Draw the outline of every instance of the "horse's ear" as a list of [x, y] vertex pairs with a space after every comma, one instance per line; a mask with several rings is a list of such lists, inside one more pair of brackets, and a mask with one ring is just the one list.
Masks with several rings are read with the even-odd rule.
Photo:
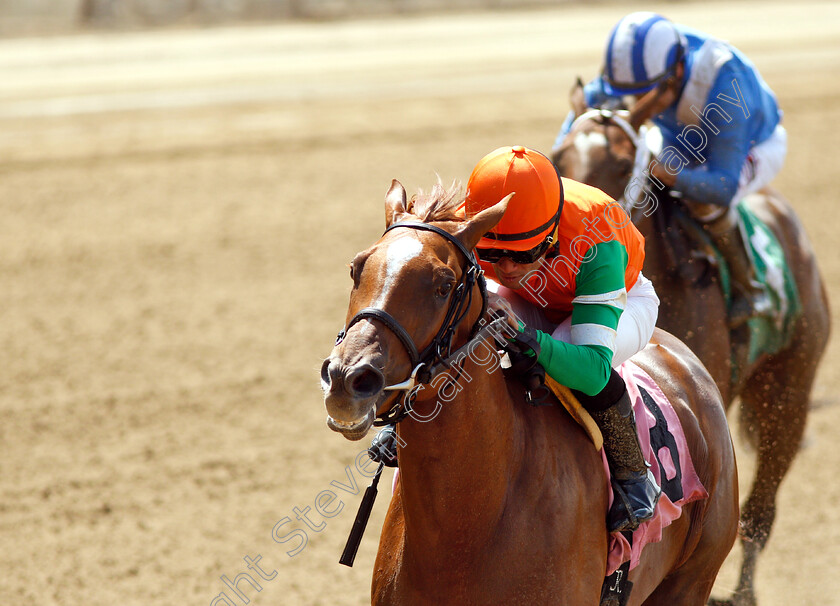
[[584, 91], [584, 85], [582, 80], [579, 76], [570, 92], [570, 106], [576, 117], [582, 115], [585, 111], [587, 106]]
[[485, 234], [498, 224], [505, 212], [509, 201], [515, 194], [515, 192], [506, 196], [496, 204], [478, 213], [471, 219], [466, 222], [464, 227], [458, 232], [457, 237], [468, 250], [472, 250], [481, 238]]
[[406, 192], [403, 186], [398, 180], [394, 179], [385, 197], [385, 207], [386, 229], [393, 223], [398, 222], [401, 215], [406, 214]]

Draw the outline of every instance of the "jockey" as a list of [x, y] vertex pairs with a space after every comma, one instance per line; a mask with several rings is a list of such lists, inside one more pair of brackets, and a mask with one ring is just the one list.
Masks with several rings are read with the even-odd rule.
[[[669, 187], [683, 196], [693, 217], [704, 226], [728, 262], [734, 285], [731, 323], [735, 327], [753, 315], [767, 310], [769, 302], [761, 286], [755, 282], [752, 264], [741, 236], [734, 203], [769, 184], [782, 167], [787, 152], [787, 139], [776, 97], [750, 61], [731, 45], [700, 32], [673, 23], [652, 12], [634, 12], [621, 19], [610, 33], [606, 47], [603, 73], [585, 86], [586, 103], [591, 107], [609, 106], [628, 96], [634, 98], [633, 109], [650, 118], [662, 133], [664, 150], [649, 171], [659, 189]], [[568, 131], [574, 116], [569, 116], [558, 136], [556, 147]]]
[[601, 190], [559, 176], [551, 161], [541, 153], [519, 146], [498, 148], [479, 161], [469, 179], [464, 209], [468, 218], [513, 193], [502, 220], [475, 246], [492, 295], [489, 309], [505, 311], [517, 330], [531, 331], [541, 346], [537, 361], [554, 380], [572, 389], [603, 432], [606, 457], [619, 488], [608, 518], [609, 531], [631, 530], [652, 516], [661, 491], [647, 466], [639, 444], [630, 399], [623, 379], [612, 369], [647, 345], [657, 320], [659, 301], [651, 283], [641, 273], [644, 256], [644, 240], [621, 207]]

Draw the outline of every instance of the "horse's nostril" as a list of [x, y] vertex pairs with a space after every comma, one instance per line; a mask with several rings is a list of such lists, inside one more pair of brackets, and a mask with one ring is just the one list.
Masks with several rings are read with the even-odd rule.
[[329, 374], [330, 359], [328, 358], [324, 360], [321, 369], [321, 374], [320, 372], [321, 379], [324, 385], [328, 387], [331, 385], [331, 380]]
[[384, 387], [384, 378], [380, 372], [372, 366], [368, 365], [355, 369], [348, 374], [345, 380], [347, 391], [357, 397], [365, 398], [373, 396], [379, 393]]
[[374, 393], [379, 391], [379, 385], [382, 383], [378, 381], [376, 376], [369, 372], [365, 372], [353, 380], [352, 387], [356, 393]]

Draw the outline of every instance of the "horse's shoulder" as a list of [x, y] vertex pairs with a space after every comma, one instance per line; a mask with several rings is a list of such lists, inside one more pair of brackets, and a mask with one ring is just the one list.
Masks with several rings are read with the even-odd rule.
[[[544, 405], [535, 406], [526, 402], [524, 388], [519, 380], [514, 377], [508, 379], [508, 388], [513, 397], [517, 409], [518, 425], [518, 439], [521, 443], [524, 457], [530, 461], [523, 469], [532, 470], [536, 467], [541, 467], [553, 458], [557, 460], [550, 467], [565, 475], [569, 474], [586, 478], [603, 470], [600, 456], [587, 432], [573, 417], [555, 393], [549, 390]], [[534, 458], [543, 458], [536, 462]], [[545, 478], [552, 482], [555, 479]]]

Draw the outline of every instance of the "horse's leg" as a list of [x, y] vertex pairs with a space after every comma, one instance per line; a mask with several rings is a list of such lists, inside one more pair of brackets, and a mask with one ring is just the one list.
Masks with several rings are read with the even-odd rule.
[[750, 419], [752, 426], [743, 429], [754, 436], [756, 449], [756, 469], [753, 485], [741, 511], [741, 541], [743, 549], [743, 558], [739, 583], [731, 603], [735, 606], [753, 606], [756, 602], [754, 586], [757, 558], [767, 543], [776, 513], [776, 497], [781, 481], [789, 470], [800, 447], [806, 424], [811, 389], [819, 356], [810, 356], [799, 347], [792, 347], [781, 355], [770, 358], [751, 376], [741, 394], [742, 419]]
[[752, 374], [741, 391], [741, 415], [742, 433], [748, 434], [757, 451], [757, 463], [753, 486], [741, 512], [741, 540], [744, 554], [738, 588], [731, 601], [715, 603], [739, 606], [755, 605], [754, 581], [758, 556], [767, 542], [776, 512], [776, 497], [781, 481], [789, 469], [800, 447], [809, 407], [810, 394], [818, 363], [825, 349], [830, 327], [830, 317], [825, 290], [804, 230], [789, 203], [769, 187], [764, 196], [750, 197], [750, 209], [774, 231], [785, 251], [786, 258], [795, 276], [803, 310], [793, 330], [794, 337], [790, 345], [781, 353], [762, 362]]
[[[701, 533], [689, 553], [683, 554], [684, 563], [668, 574], [642, 604], [642, 606], [702, 606], [706, 604], [719, 571], [734, 544], [738, 530], [738, 489], [734, 458], [731, 451], [723, 465], [728, 465], [729, 473], [725, 472], [706, 486], [710, 495], [708, 500], [689, 505], [692, 529]], [[693, 542], [690, 534], [685, 543], [689, 545]]]
[[719, 571], [734, 544], [737, 532], [737, 486], [732, 486], [729, 491], [732, 498], [716, 498], [711, 502], [712, 507], [702, 512], [703, 520], [696, 526], [702, 526], [702, 535], [686, 562], [667, 576], [648, 597], [642, 604], [646, 606], [672, 606], [676, 604], [683, 606], [702, 606], [706, 604]]
[[704, 569], [681, 569], [665, 579], [659, 587], [643, 602], [641, 606], [672, 606], [676, 604], [683, 606], [705, 606], [715, 580], [717, 569], [709, 575]]

